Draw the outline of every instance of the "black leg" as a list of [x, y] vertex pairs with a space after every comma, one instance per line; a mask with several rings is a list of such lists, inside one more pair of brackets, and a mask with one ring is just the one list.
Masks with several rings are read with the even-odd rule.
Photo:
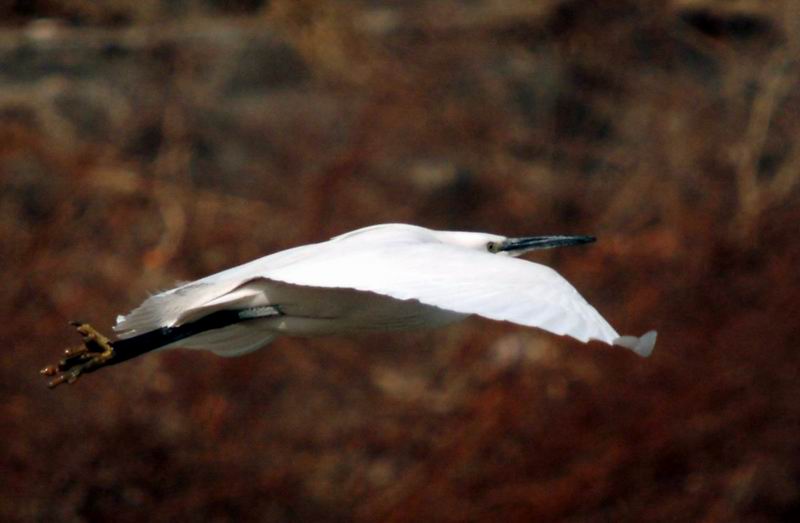
[[64, 383], [72, 384], [83, 374], [93, 372], [100, 368], [120, 363], [170, 344], [206, 331], [225, 327], [241, 322], [281, 315], [280, 309], [276, 306], [266, 306], [239, 310], [228, 310], [218, 311], [193, 322], [174, 327], [165, 327], [128, 338], [111, 341], [88, 324], [79, 322], [72, 323], [83, 338], [83, 346], [65, 350], [65, 358], [55, 365], [50, 365], [41, 370], [41, 374], [49, 377], [56, 376], [48, 385], [50, 389]]

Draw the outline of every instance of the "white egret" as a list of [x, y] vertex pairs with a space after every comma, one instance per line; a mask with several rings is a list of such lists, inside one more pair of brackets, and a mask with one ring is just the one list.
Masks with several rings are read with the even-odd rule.
[[151, 296], [128, 315], [118, 316], [114, 329], [119, 339], [111, 342], [87, 324], [75, 324], [84, 339], [84, 346], [66, 351], [66, 359], [41, 371], [47, 376], [59, 376], [50, 384], [71, 383], [84, 373], [158, 349], [176, 347], [209, 350], [224, 357], [241, 355], [263, 347], [279, 335], [308, 336], [441, 326], [474, 315], [533, 327], [586, 342], [594, 340], [631, 349], [643, 356], [651, 354], [657, 336], [653, 330], [641, 337], [621, 336], [564, 278], [547, 266], [515, 258], [521, 254], [534, 250], [594, 242], [593, 236], [543, 236], [511, 238], [488, 233], [440, 231], [404, 224], [384, 224], [359, 229], [320, 243], [302, 246], [279, 252]]

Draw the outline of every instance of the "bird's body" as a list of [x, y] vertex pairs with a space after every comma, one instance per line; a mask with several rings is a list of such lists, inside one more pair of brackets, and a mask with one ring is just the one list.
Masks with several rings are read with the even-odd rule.
[[116, 348], [144, 352], [159, 348], [180, 347], [210, 350], [220, 355], [235, 356], [261, 348], [279, 335], [310, 336], [431, 327], [449, 324], [472, 314], [539, 328], [561, 335], [568, 335], [583, 342], [593, 340], [626, 347], [647, 356], [655, 343], [654, 331], [641, 337], [619, 336], [603, 317], [560, 275], [548, 267], [514, 257], [530, 250], [592, 242], [592, 237], [558, 236], [510, 238], [492, 234], [433, 230], [411, 225], [383, 224], [356, 230], [325, 242], [288, 249], [152, 296], [130, 314], [118, 317], [115, 330], [121, 340], [109, 343]]

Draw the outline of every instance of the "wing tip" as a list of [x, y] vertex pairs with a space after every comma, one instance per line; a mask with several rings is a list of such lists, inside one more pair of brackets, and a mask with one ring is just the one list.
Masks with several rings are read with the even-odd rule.
[[630, 349], [634, 352], [643, 357], [649, 357], [653, 351], [657, 338], [657, 333], [654, 329], [639, 337], [633, 336], [620, 336], [613, 341], [614, 345]]

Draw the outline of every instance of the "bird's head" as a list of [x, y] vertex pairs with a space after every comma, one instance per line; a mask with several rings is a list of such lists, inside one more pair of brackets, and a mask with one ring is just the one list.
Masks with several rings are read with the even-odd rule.
[[547, 236], [507, 237], [487, 233], [444, 231], [434, 231], [437, 237], [443, 242], [475, 250], [495, 254], [515, 257], [534, 250], [539, 250], [594, 242], [595, 238], [591, 236], [567, 236], [561, 235]]
[[595, 242], [595, 238], [591, 236], [567, 236], [559, 235], [547, 236], [507, 237], [494, 234], [477, 232], [439, 231], [413, 225], [401, 224], [382, 224], [364, 228], [335, 237], [331, 241], [359, 241], [382, 242], [396, 241], [411, 242], [438, 242], [482, 252], [515, 257], [530, 251]]

